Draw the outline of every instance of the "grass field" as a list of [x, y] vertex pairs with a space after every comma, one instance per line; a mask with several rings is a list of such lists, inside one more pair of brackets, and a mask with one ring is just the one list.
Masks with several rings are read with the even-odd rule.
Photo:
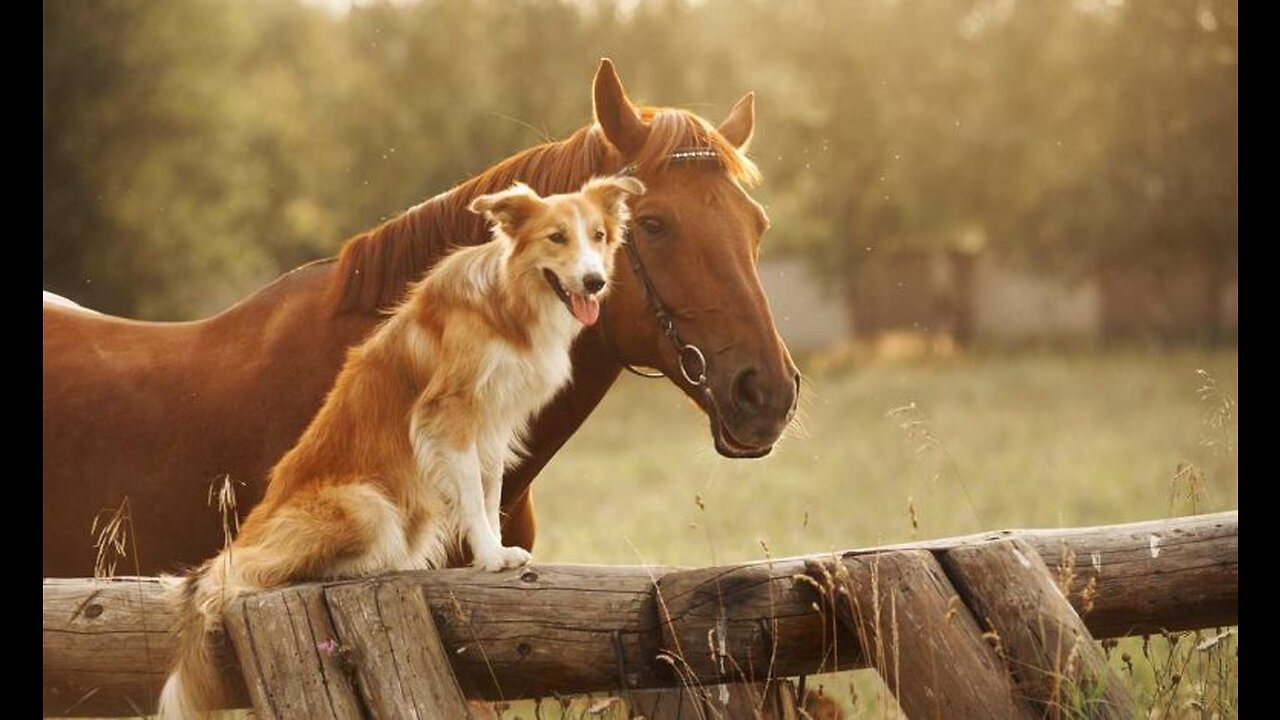
[[1234, 413], [1224, 434], [1205, 422], [1211, 403], [1198, 395], [1202, 368], [1233, 398], [1238, 396], [1238, 355], [1178, 353], [1169, 355], [1025, 355], [967, 358], [938, 363], [874, 367], [806, 376], [800, 427], [764, 460], [723, 460], [712, 448], [704, 416], [668, 382], [625, 376], [535, 483], [539, 528], [538, 561], [701, 565], [763, 558], [762, 540], [775, 557], [1015, 526], [1051, 527], [1131, 521], [1170, 516], [1172, 481], [1179, 463], [1192, 462], [1204, 470], [1194, 505], [1181, 491], [1172, 506], [1174, 515], [1238, 507], [1238, 435]]
[[[670, 383], [624, 376], [590, 420], [545, 470], [535, 485], [539, 526], [536, 561], [692, 565], [763, 559], [809, 553], [1009, 527], [1052, 527], [1121, 522], [1238, 508], [1238, 417], [1233, 406], [1223, 413], [1222, 396], [1239, 397], [1238, 354], [1182, 352], [1167, 354], [1031, 354], [972, 356], [923, 363], [870, 366], [813, 373], [806, 378], [801, 425], [768, 459], [732, 462], [714, 454], [704, 418]], [[1174, 644], [1161, 637], [1144, 648], [1140, 640], [1126, 640], [1111, 655], [1155, 717], [1234, 717], [1238, 687], [1236, 637], [1227, 637], [1208, 652], [1194, 650], [1194, 636]], [[853, 718], [884, 716], [877, 680], [855, 672], [858, 701], [851, 700], [847, 676], [827, 678]]]

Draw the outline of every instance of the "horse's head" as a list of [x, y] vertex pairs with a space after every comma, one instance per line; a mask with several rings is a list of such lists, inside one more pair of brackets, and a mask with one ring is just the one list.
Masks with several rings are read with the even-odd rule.
[[754, 113], [753, 95], [744, 96], [718, 128], [685, 110], [637, 108], [628, 99], [610, 61], [602, 61], [594, 83], [595, 116], [601, 131], [629, 171], [644, 181], [648, 192], [632, 200], [629, 259], [618, 263], [615, 293], [608, 301], [602, 331], [623, 363], [659, 368], [707, 413], [718, 453], [730, 458], [760, 457], [768, 453], [794, 415], [800, 375], [775, 327], [756, 269], [759, 246], [769, 222], [764, 210], [743, 188], [758, 177], [754, 166], [743, 153], [753, 133]]

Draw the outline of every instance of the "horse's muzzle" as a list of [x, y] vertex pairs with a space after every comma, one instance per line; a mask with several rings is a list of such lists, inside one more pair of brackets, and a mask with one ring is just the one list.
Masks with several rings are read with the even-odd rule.
[[[718, 453], [728, 458], [756, 458], [768, 455], [783, 432], [793, 419], [798, 402], [800, 378], [798, 370], [788, 364], [789, 378], [781, 382], [767, 383], [762, 380], [762, 373], [752, 366], [739, 370], [728, 384], [727, 392], [717, 393], [709, 389], [705, 393], [711, 433]], [[729, 401], [720, 401], [726, 394]]]

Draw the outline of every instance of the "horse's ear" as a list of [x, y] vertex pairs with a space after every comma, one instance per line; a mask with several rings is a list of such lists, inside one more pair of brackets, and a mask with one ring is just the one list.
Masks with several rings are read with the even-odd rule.
[[628, 215], [626, 203], [627, 195], [639, 195], [645, 193], [645, 186], [640, 180], [629, 176], [612, 176], [592, 179], [583, 186], [582, 191], [586, 196], [605, 210], [621, 220], [625, 221]]
[[625, 156], [631, 156], [643, 146], [646, 135], [646, 128], [637, 111], [628, 98], [612, 63], [608, 58], [602, 58], [593, 83], [594, 115], [609, 142]]
[[471, 212], [482, 215], [498, 224], [508, 235], [514, 234], [522, 224], [544, 207], [545, 203], [538, 194], [522, 183], [517, 183], [507, 190], [477, 197], [467, 206]]
[[754, 127], [754, 92], [748, 92], [734, 105], [729, 115], [719, 127], [718, 130], [722, 136], [738, 149], [744, 151], [752, 138]]

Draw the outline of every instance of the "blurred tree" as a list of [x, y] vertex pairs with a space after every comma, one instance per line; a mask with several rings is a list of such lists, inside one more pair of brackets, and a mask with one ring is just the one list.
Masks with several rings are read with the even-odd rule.
[[1238, 270], [1238, 4], [1221, 0], [1129, 3], [1118, 13], [1117, 30], [1101, 53], [1111, 61], [1115, 115], [1104, 132], [1109, 141], [1105, 158], [1092, 169], [1111, 197], [1100, 203], [1090, 241], [1104, 290], [1106, 329], [1113, 337], [1153, 328], [1167, 338], [1187, 330], [1176, 318], [1189, 315], [1196, 320], [1190, 329], [1220, 340], [1220, 302], [1222, 287]]
[[[329, 55], [312, 46], [308, 52], [290, 52], [288, 48], [305, 46], [311, 26], [325, 18], [286, 2], [254, 4], [196, 0], [180, 3], [124, 2], [114, 3], [53, 2], [45, 4], [44, 167], [45, 286], [105, 310], [149, 317], [180, 317], [213, 312], [240, 297], [246, 285], [267, 281], [277, 270], [274, 253], [292, 243], [285, 200], [305, 199], [298, 158], [306, 158], [311, 171], [324, 164], [327, 143], [322, 127], [304, 126], [301, 98], [307, 89], [279, 63], [324, 61]], [[285, 26], [291, 43], [278, 43], [271, 30]]]
[[[1106, 290], [1109, 324], [1119, 334], [1145, 326], [1173, 331], [1172, 316], [1193, 313], [1212, 329], [1218, 297], [1238, 262], [1238, 8], [1236, 0], [1084, 0], [1049, 4], [1020, 0], [795, 0], [658, 0], [644, 3], [501, 0], [374, 1], [342, 10], [300, 0], [49, 1], [44, 4], [44, 279], [46, 287], [110, 312], [170, 320], [215, 312], [287, 268], [334, 252], [344, 238], [446, 188], [520, 148], [564, 135], [590, 120], [589, 74], [600, 55], [617, 59], [635, 100], [690, 107], [716, 122], [745, 90], [758, 90], [759, 130], [752, 149], [768, 180], [757, 192], [774, 219], [765, 253], [800, 253], [837, 286], [874, 281], [875, 260], [897, 252], [988, 251], [1069, 277], [1099, 278]], [[1185, 308], [1186, 283], [1195, 283], [1196, 308]]]
[[[999, 224], [1000, 250], [1069, 275], [1098, 278], [1104, 297], [1104, 330], [1109, 337], [1155, 334], [1169, 340], [1189, 333], [1214, 342], [1221, 337], [1221, 299], [1224, 286], [1238, 271], [1238, 5], [1226, 0], [1179, 0], [1175, 1], [1082, 4], [1070, 13], [1076, 29], [1037, 77], [1046, 78], [1054, 69], [1070, 71], [1055, 79], [1057, 117], [1019, 145], [1035, 151], [1016, 166], [1022, 176], [1012, 185], [1019, 192]], [[1019, 3], [1017, 19], [1027, 26], [1018, 32], [1030, 39], [1044, 37], [1044, 4]], [[1013, 57], [1001, 62], [1002, 67], [1015, 66]]]

